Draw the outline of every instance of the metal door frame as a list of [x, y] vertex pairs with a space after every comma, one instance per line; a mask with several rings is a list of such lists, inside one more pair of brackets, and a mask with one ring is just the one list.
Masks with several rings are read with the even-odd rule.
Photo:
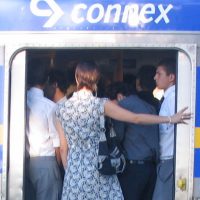
[[[177, 98], [178, 104], [177, 108], [179, 109], [185, 106], [189, 106], [189, 111], [192, 111], [195, 115], [195, 86], [196, 64], [196, 44], [170, 43], [156, 44], [158, 43], [142, 43], [128, 42], [124, 35], [122, 35], [124, 41], [116, 43], [115, 41], [108, 42], [112, 35], [108, 34], [100, 37], [102, 39], [95, 43], [93, 39], [89, 44], [87, 41], [77, 43], [76, 38], [72, 34], [70, 37], [59, 39], [53, 41], [49, 40], [45, 43], [46, 40], [41, 39], [36, 42], [30, 40], [27, 44], [22, 43], [14, 46], [8, 45], [6, 49], [6, 54], [5, 65], [11, 69], [11, 83], [10, 88], [11, 88], [10, 127], [10, 146], [9, 147], [10, 151], [9, 170], [8, 168], [9, 175], [8, 184], [11, 188], [8, 187], [9, 200], [19, 199], [23, 199], [23, 168], [16, 174], [12, 173], [16, 170], [16, 165], [23, 166], [24, 162], [23, 158], [24, 146], [24, 141], [23, 137], [20, 144], [23, 149], [14, 149], [20, 145], [11, 145], [15, 143], [17, 139], [15, 135], [17, 129], [21, 136], [25, 134], [25, 112], [19, 111], [19, 108], [25, 109], [25, 66], [25, 51], [23, 54], [21, 59], [18, 58], [18, 52], [31, 48], [55, 48], [60, 49], [89, 48], [103, 48], [134, 49], [168, 49], [180, 51], [178, 58], [178, 63], [181, 63], [181, 67], [178, 66], [178, 70], [181, 70], [182, 66], [186, 67], [189, 71], [191, 76], [190, 82], [190, 94], [185, 95], [180, 85], [185, 83], [178, 74], [178, 92]], [[175, 183], [176, 199], [182, 198], [181, 200], [192, 198], [193, 176], [193, 169], [194, 123], [194, 117], [190, 122], [184, 137], [187, 137], [187, 153], [188, 162], [186, 168], [176, 165], [176, 181], [187, 173], [187, 184], [186, 191], [180, 190]], [[183, 150], [184, 144], [179, 145], [186, 140], [181, 139], [181, 132], [183, 132], [186, 126], [184, 125], [178, 125], [177, 128], [177, 148], [178, 156], [176, 156], [177, 163], [185, 163], [185, 157], [183, 162], [179, 162], [183, 157], [181, 153]], [[20, 91], [16, 92], [17, 86], [12, 81], [17, 79], [14, 74], [15, 70], [18, 72], [17, 76], [22, 85], [18, 88]], [[15, 161], [12, 159], [18, 151], [21, 152], [20, 158]], [[22, 101], [18, 102], [14, 96], [14, 94], [19, 95], [20, 93]], [[12, 187], [12, 181], [14, 181], [14, 176], [18, 182], [15, 186], [15, 188]], [[17, 128], [16, 119], [21, 120], [21, 125]], [[184, 56], [184, 60], [190, 66], [185, 66], [181, 59]], [[88, 34], [88, 41], [92, 35]], [[95, 38], [100, 34], [95, 34]], [[16, 109], [14, 105], [19, 105]], [[18, 62], [14, 60], [18, 59]], [[15, 110], [15, 113], [12, 111]], [[52, 36], [48, 39], [52, 38]], [[184, 74], [184, 72], [180, 75]]]

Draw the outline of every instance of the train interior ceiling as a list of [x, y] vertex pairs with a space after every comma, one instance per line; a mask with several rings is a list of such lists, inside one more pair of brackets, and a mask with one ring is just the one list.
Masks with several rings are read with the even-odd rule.
[[[110, 83], [118, 81], [122, 81], [126, 82], [135, 86], [135, 77], [140, 67], [145, 65], [152, 66], [156, 66], [161, 59], [170, 57], [176, 59], [177, 55], [177, 50], [155, 49], [93, 49], [79, 49], [31, 49], [27, 50], [27, 61], [31, 61], [32, 59], [37, 58], [41, 59], [48, 63], [50, 69], [54, 69], [54, 68], [62, 70], [66, 72], [69, 84], [75, 84], [74, 73], [75, 67], [78, 62], [82, 60], [91, 60], [95, 62], [98, 66], [100, 70], [101, 74], [101, 80], [100, 78], [101, 87], [105, 88]], [[162, 92], [156, 91], [154, 97], [160, 98]], [[103, 93], [98, 95], [103, 97]]]

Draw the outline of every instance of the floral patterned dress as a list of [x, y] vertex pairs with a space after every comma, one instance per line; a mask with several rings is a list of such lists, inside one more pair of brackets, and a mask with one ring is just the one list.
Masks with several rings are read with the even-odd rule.
[[101, 99], [93, 96], [91, 92], [87, 91], [79, 91], [74, 93], [72, 97], [61, 104], [57, 109], [56, 114], [62, 125], [64, 129], [68, 143], [69, 149], [67, 161], [67, 167], [65, 171], [65, 176], [63, 186], [62, 200], [124, 200], [122, 192], [116, 175], [108, 176], [102, 175], [98, 173], [97, 166], [98, 145], [100, 137], [100, 116], [104, 109], [104, 104], [106, 101], [106, 99]]

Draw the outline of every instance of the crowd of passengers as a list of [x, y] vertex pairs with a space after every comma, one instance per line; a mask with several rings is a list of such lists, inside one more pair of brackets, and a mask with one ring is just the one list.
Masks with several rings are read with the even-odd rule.
[[[77, 63], [73, 76], [66, 71], [56, 68], [49, 70], [47, 63], [39, 59], [34, 59], [29, 61], [27, 78], [28, 84], [27, 94], [26, 155], [26, 181], [25, 200], [123, 200], [173, 200], [174, 176], [174, 124], [181, 123], [190, 118], [190, 114], [183, 109], [175, 114], [176, 61], [170, 57], [160, 61], [156, 67], [149, 65], [141, 66], [136, 76], [124, 77], [124, 81], [113, 82], [109, 80], [106, 85], [95, 61], [82, 61]], [[102, 109], [106, 119], [111, 119], [115, 131], [123, 149], [126, 160], [126, 167], [122, 173], [113, 175], [101, 175], [97, 169], [98, 147], [100, 136], [100, 117]], [[160, 101], [154, 97], [153, 92], [156, 87], [164, 91], [163, 97]]]

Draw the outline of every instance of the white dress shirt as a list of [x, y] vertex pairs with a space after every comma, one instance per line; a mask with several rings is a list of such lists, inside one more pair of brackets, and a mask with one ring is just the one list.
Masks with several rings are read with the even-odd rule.
[[60, 146], [59, 137], [53, 122], [53, 112], [56, 105], [55, 103], [45, 97], [44, 96], [43, 90], [33, 87], [27, 92], [27, 136], [29, 144], [27, 146], [29, 154], [31, 157], [38, 156], [55, 156], [55, 147], [59, 147]]
[[[160, 143], [160, 159], [168, 159], [173, 157], [174, 152], [174, 125], [172, 124], [167, 123], [165, 124], [161, 124], [159, 125]], [[172, 116], [175, 112], [175, 85], [173, 85], [166, 90], [164, 94], [164, 100], [161, 106], [159, 114], [161, 116]]]

